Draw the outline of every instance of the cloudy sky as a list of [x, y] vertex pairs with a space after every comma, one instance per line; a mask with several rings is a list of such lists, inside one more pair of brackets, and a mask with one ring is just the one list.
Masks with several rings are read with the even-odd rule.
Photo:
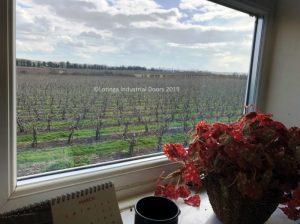
[[16, 38], [17, 58], [26, 58], [35, 60], [58, 61], [67, 61], [81, 63], [115, 65], [136, 65], [149, 67], [182, 69], [205, 70], [223, 72], [248, 72], [254, 23], [254, 18], [246, 14], [220, 6], [205, 0], [17, 0], [16, 7], [17, 20], [16, 25]]

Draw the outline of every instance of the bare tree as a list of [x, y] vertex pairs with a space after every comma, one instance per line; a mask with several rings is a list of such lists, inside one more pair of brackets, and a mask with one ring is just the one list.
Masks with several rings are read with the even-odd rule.
[[148, 124], [150, 122], [150, 118], [148, 118], [148, 121], [145, 119], [142, 120], [142, 124], [144, 125], [144, 133], [147, 134], [149, 133], [149, 129]]
[[84, 104], [83, 113], [82, 119], [86, 119], [86, 116], [89, 110], [88, 111], [88, 107], [89, 106], [85, 105]]
[[159, 115], [158, 108], [159, 108], [157, 103], [157, 106], [155, 108], [155, 116], [157, 124], [159, 121]]
[[134, 106], [133, 113], [136, 118], [137, 116], [138, 122], [138, 123], [142, 123], [142, 115], [140, 111], [135, 107]]
[[68, 139], [67, 143], [70, 144], [71, 144], [71, 143], [73, 139], [74, 134], [76, 127], [75, 126], [71, 126], [70, 128], [70, 132], [68, 136]]
[[33, 111], [34, 113], [37, 121], [41, 120], [40, 119], [40, 111], [35, 107], [34, 106]]
[[61, 115], [61, 119], [64, 120], [66, 119], [66, 109], [65, 106], [62, 110]]
[[37, 133], [38, 135], [37, 128], [35, 121], [32, 126], [32, 142], [31, 146], [34, 148], [36, 148], [38, 144], [37, 139]]
[[128, 152], [130, 156], [133, 156], [134, 150], [135, 145], [136, 147], [136, 140], [135, 133], [133, 133], [133, 134], [128, 137], [130, 138], [125, 139], [128, 141], [129, 145], [129, 147]]
[[166, 123], [161, 124], [158, 129], [156, 134], [157, 138], [157, 150], [158, 152], [162, 150], [162, 140], [165, 133], [166, 133], [168, 129], [167, 122], [164, 122]]
[[48, 113], [47, 120], [47, 126], [46, 130], [50, 132], [51, 131], [52, 123], [52, 116], [49, 114]]
[[80, 118], [81, 120], [80, 114], [77, 114], [77, 116], [75, 120], [75, 124], [73, 125], [69, 128], [70, 132], [68, 136], [68, 140], [67, 143], [70, 144], [71, 144], [73, 139], [75, 130], [78, 130], [79, 128]]
[[81, 115], [79, 114], [77, 114], [76, 119], [75, 128], [78, 129], [79, 129], [80, 119], [81, 121]]
[[54, 113], [53, 109], [54, 103], [54, 96], [51, 96], [50, 107], [49, 105], [50, 109], [50, 113], [53, 114]]
[[97, 119], [96, 130], [96, 137], [95, 135], [96, 140], [100, 140], [101, 135], [100, 137], [100, 131], [103, 125], [102, 119], [99, 115]]
[[22, 120], [20, 118], [18, 113], [17, 118], [17, 125], [20, 133], [23, 133], [25, 130], [24, 125]]
[[128, 129], [129, 123], [126, 119], [126, 121], [124, 121], [123, 126], [124, 124], [123, 137], [125, 140], [128, 136], [127, 137], [128, 133]]

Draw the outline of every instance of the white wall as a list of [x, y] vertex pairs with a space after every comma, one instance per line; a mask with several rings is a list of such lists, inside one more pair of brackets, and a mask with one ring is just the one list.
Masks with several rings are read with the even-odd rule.
[[300, 0], [279, 0], [278, 3], [274, 23], [272, 36], [274, 36], [273, 46], [273, 50], [270, 51], [271, 62], [267, 79], [263, 86], [264, 92], [263, 110], [270, 113], [273, 113], [275, 118], [289, 126], [300, 126]]

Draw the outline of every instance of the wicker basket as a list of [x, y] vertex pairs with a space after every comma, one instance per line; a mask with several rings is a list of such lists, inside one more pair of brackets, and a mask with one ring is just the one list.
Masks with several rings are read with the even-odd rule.
[[217, 176], [209, 175], [206, 180], [207, 192], [210, 202], [215, 213], [218, 218], [225, 224], [261, 224], [265, 223], [277, 207], [282, 197], [282, 192], [278, 192], [271, 191], [264, 195], [264, 196], [261, 200], [255, 201], [241, 195], [234, 184], [232, 187], [226, 187], [220, 180]]

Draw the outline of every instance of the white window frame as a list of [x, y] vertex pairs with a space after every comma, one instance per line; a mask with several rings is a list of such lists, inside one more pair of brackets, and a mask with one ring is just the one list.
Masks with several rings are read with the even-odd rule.
[[[115, 164], [74, 171], [18, 181], [16, 173], [16, 119], [15, 117], [16, 111], [15, 59], [15, 0], [1, 0], [0, 3], [0, 190], [0, 213], [25, 205], [54, 197], [58, 195], [110, 180], [114, 182], [116, 188], [118, 200], [149, 191], [153, 190], [154, 185], [157, 178], [163, 170], [167, 171], [174, 168], [175, 164], [172, 165], [165, 157], [161, 155]], [[250, 73], [248, 83], [246, 102], [248, 104], [256, 104], [258, 100], [260, 82], [262, 75], [262, 65], [265, 59], [264, 54], [264, 44], [267, 37], [267, 31], [268, 20], [273, 8], [272, 0], [214, 0], [214, 2], [228, 6], [238, 10], [255, 14], [259, 16], [258, 22], [260, 23], [253, 42], [253, 49]]]

